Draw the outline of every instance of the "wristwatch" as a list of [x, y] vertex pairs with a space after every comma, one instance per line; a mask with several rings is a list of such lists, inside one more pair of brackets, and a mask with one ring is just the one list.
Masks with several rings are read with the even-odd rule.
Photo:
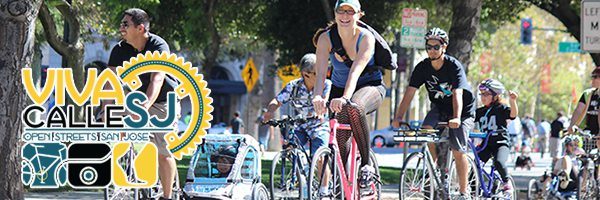
[[349, 104], [353, 102], [350, 100], [350, 99], [343, 96], [341, 98], [345, 100], [347, 104], [348, 103]]

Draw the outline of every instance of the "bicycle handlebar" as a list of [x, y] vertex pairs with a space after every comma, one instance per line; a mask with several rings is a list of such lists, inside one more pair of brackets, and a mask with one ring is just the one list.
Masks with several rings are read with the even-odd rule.
[[269, 125], [275, 127], [283, 128], [287, 125], [291, 125], [302, 124], [314, 119], [319, 119], [316, 117], [311, 117], [307, 118], [299, 117], [294, 118], [290, 117], [285, 117], [285, 118], [278, 120], [270, 120], [266, 122], [261, 122], [262, 125]]

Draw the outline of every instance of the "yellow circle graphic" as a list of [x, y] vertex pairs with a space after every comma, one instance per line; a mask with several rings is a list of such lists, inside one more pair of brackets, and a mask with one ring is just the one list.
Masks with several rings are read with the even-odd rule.
[[212, 119], [212, 114], [213, 108], [211, 104], [213, 100], [209, 97], [210, 91], [207, 87], [207, 82], [203, 80], [203, 75], [198, 73], [198, 69], [193, 67], [190, 62], [185, 62], [183, 58], [173, 54], [169, 54], [165, 52], [160, 53], [156, 51], [152, 53], [140, 54], [136, 57], [132, 57], [129, 62], [125, 62], [117, 68], [117, 73], [124, 83], [128, 85], [133, 90], [138, 89], [142, 84], [139, 78], [139, 75], [150, 72], [163, 72], [179, 80], [179, 84], [175, 89], [175, 93], [179, 99], [189, 96], [191, 103], [191, 119], [187, 128], [181, 136], [178, 136], [176, 132], [166, 133], [165, 138], [168, 144], [167, 147], [176, 159], [180, 160], [183, 155], [191, 155], [201, 142], [201, 138], [206, 134], [206, 129], [210, 128], [210, 122]]

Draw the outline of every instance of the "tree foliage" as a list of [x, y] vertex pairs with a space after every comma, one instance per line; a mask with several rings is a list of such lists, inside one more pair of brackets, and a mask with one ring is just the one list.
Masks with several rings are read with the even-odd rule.
[[[553, 119], [557, 111], [568, 111], [573, 109], [571, 92], [573, 87], [579, 96], [585, 87], [590, 87], [588, 75], [591, 70], [589, 64], [593, 62], [588, 54], [568, 53], [558, 53], [558, 43], [562, 41], [575, 41], [574, 37], [567, 33], [555, 31], [534, 31], [533, 37], [534, 45], [520, 45], [518, 31], [521, 23], [517, 21], [505, 24], [497, 29], [495, 33], [489, 35], [489, 39], [477, 38], [476, 44], [487, 43], [476, 48], [472, 57], [473, 62], [472, 69], [469, 74], [470, 79], [475, 85], [485, 78], [494, 78], [500, 80], [508, 89], [517, 91], [520, 96], [518, 102], [521, 117], [526, 114], [535, 115], [537, 119]], [[531, 7], [517, 16], [520, 17], [532, 17], [540, 27], [554, 27], [560, 29], [565, 29], [561, 22], [546, 12], [535, 7]], [[542, 66], [548, 63], [551, 67], [551, 94], [540, 94], [540, 83]], [[480, 55], [485, 52], [489, 54], [489, 63], [491, 63], [492, 71], [486, 74], [481, 73]], [[539, 93], [540, 103], [536, 102]]]

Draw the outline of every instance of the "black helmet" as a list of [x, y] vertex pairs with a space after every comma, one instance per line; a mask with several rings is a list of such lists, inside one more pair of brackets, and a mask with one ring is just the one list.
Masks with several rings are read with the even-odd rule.
[[426, 33], [425, 38], [426, 41], [431, 39], [438, 40], [443, 44], [446, 44], [446, 46], [449, 42], [449, 38], [447, 32], [442, 29], [435, 27], [431, 29]]

